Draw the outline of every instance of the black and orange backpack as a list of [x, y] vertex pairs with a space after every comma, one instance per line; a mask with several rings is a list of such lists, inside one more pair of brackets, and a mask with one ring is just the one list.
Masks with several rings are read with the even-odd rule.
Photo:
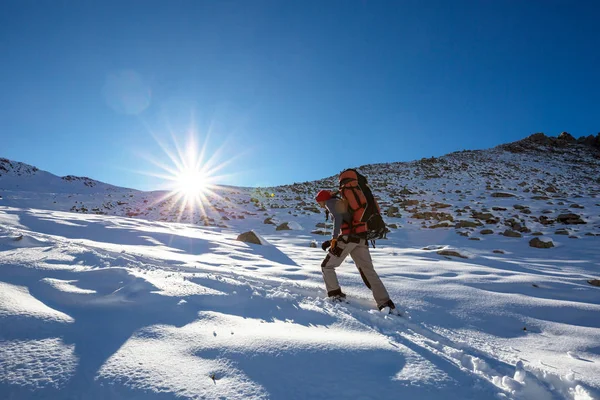
[[354, 169], [346, 169], [339, 174], [339, 193], [345, 201], [352, 216], [352, 221], [347, 227], [342, 226], [342, 234], [344, 230], [352, 234], [363, 236], [368, 240], [373, 240], [385, 238], [387, 229], [381, 215], [379, 206], [367, 182], [367, 178]]

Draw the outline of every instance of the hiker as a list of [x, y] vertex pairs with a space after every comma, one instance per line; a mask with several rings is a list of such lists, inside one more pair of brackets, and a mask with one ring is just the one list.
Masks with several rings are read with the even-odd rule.
[[380, 311], [386, 308], [389, 313], [393, 313], [395, 306], [374, 268], [371, 257], [366, 232], [357, 232], [353, 228], [352, 217], [344, 200], [328, 190], [320, 190], [315, 199], [319, 205], [332, 215], [334, 224], [332, 234], [332, 239], [324, 242], [321, 247], [325, 251], [329, 250], [321, 265], [324, 280], [328, 296], [335, 300], [343, 300], [347, 295], [341, 291], [335, 270], [345, 259], [349, 254], [354, 261], [366, 286], [370, 289]]

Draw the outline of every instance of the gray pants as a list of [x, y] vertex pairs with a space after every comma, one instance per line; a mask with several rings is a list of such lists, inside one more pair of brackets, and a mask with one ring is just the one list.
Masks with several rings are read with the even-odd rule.
[[335, 270], [345, 259], [349, 254], [354, 261], [359, 271], [364, 282], [372, 291], [373, 296], [378, 306], [381, 306], [390, 300], [389, 294], [380, 279], [374, 268], [370, 253], [368, 244], [365, 239], [360, 239], [360, 243], [348, 242], [348, 236], [344, 235], [338, 238], [336, 249], [332, 252], [330, 250], [321, 265], [324, 280], [328, 294], [335, 293], [340, 291], [340, 287]]

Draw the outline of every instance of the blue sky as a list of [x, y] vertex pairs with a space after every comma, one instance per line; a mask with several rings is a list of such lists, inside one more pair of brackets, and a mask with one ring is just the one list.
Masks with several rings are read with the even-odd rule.
[[593, 1], [384, 1], [199, 1], [6, 1], [0, 3], [0, 156], [25, 162], [59, 175], [75, 174], [133, 188], [150, 189], [159, 187], [161, 180], [145, 175], [162, 171], [156, 164], [172, 164], [159, 142], [172, 150], [175, 142], [184, 147], [191, 131], [219, 166], [220, 183], [251, 186], [284, 184], [328, 177], [344, 168], [370, 163], [404, 161], [442, 155], [456, 150], [488, 148], [538, 132], [554, 135], [567, 130], [576, 137], [600, 132], [600, 3]]

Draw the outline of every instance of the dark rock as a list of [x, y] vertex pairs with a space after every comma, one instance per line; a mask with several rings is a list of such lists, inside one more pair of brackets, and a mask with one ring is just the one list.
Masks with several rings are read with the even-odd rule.
[[522, 237], [521, 233], [512, 230], [506, 229], [502, 234], [503, 236], [510, 237], [514, 237], [518, 238]]
[[501, 192], [496, 192], [491, 194], [491, 197], [496, 198], [503, 198], [516, 197], [514, 194]]
[[237, 238], [238, 241], [240, 241], [248, 243], [262, 245], [261, 241], [260, 240], [256, 234], [252, 231], [248, 231], [239, 235]]
[[550, 248], [554, 247], [552, 240], [547, 241], [543, 241], [537, 237], [535, 238], [534, 238], [529, 241], [529, 245], [530, 247], [539, 248]]
[[576, 214], [570, 213], [566, 214], [561, 214], [556, 218], [558, 222], [569, 225], [576, 224], [586, 224], [586, 222], [582, 220], [580, 216]]
[[473, 228], [477, 227], [482, 226], [482, 224], [478, 222], [469, 221], [463, 220], [459, 221], [457, 221], [456, 225], [455, 223], [455, 228]]
[[437, 254], [446, 256], [450, 256], [462, 258], [466, 259], [469, 258], [463, 255], [462, 255], [456, 251], [450, 250], [441, 250], [437, 251]]
[[489, 229], [483, 229], [480, 233], [483, 235], [493, 234], [494, 232], [493, 230]]
[[277, 226], [276, 231], [287, 230], [291, 230], [291, 229], [288, 224], [288, 222], [285, 222]]

